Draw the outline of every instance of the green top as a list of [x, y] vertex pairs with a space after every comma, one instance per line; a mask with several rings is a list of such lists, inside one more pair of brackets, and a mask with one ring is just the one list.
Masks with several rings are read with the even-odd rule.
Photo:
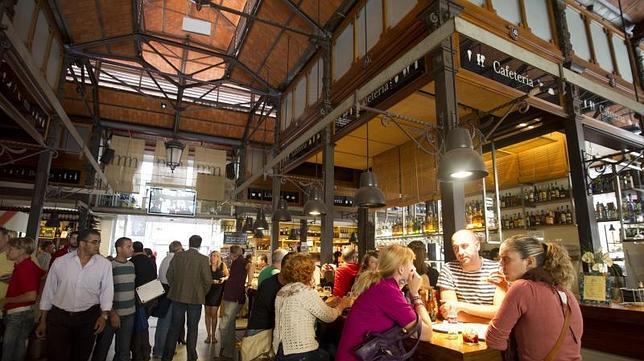
[[258, 276], [258, 287], [265, 280], [280, 272], [280, 270], [271, 265], [263, 268], [260, 272]]

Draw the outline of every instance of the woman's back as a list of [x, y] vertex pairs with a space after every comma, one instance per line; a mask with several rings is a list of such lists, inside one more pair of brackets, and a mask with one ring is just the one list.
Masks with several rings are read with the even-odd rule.
[[[543, 360], [554, 346], [561, 331], [564, 321], [564, 315], [559, 294], [550, 286], [543, 282], [520, 279], [514, 282], [505, 297], [504, 301], [488, 329], [486, 340], [488, 347], [503, 350], [507, 348], [510, 332], [514, 331], [519, 356], [522, 361]], [[583, 327], [583, 322], [580, 309], [577, 301], [572, 293], [565, 291], [565, 297], [570, 307], [571, 313], [568, 330], [555, 360], [566, 361], [581, 360], [580, 350]]]
[[404, 297], [396, 281], [392, 278], [386, 278], [373, 285], [359, 296], [352, 306], [346, 321], [344, 327], [336, 358], [340, 360], [358, 360], [353, 354], [353, 349], [364, 342], [364, 337], [367, 332], [382, 332], [391, 328], [396, 324], [403, 327], [416, 320], [416, 314]]

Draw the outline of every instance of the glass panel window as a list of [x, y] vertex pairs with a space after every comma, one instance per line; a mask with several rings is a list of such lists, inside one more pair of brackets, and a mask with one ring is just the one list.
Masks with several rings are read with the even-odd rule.
[[305, 108], [306, 100], [306, 89], [307, 91], [306, 77], [301, 77], [297, 83], [294, 92], [293, 109], [294, 120], [298, 118], [302, 115]]
[[521, 22], [521, 18], [519, 0], [493, 0], [492, 3], [495, 10], [499, 16], [508, 21], [514, 24], [518, 24]]
[[308, 74], [308, 81], [307, 104], [308, 106], [315, 104], [319, 100], [320, 94], [318, 91], [319, 88], [318, 83], [322, 76], [321, 74], [322, 70], [320, 61], [318, 59], [313, 65], [311, 69]]
[[615, 57], [617, 62], [617, 68], [621, 77], [625, 80], [631, 83], [633, 82], [633, 78], [627, 47], [624, 39], [614, 33], [612, 37], [612, 42], [615, 53]]
[[333, 50], [333, 78], [336, 80], [346, 73], [349, 69], [354, 59], [354, 51], [353, 24], [349, 24], [336, 39]]
[[485, 2], [485, 0], [470, 0], [468, 1], [476, 5], [482, 6]]
[[568, 28], [570, 33], [571, 41], [574, 53], [579, 57], [587, 61], [590, 61], [591, 57], [585, 24], [581, 14], [570, 7], [567, 7], [565, 11]]
[[356, 52], [358, 57], [364, 56], [366, 51], [368, 52], [378, 41], [382, 32], [382, 0], [369, 0], [364, 7], [360, 10], [356, 19]]
[[[524, 2], [525, 6], [526, 14], [528, 14], [528, 24], [533, 34], [546, 41], [552, 41], [552, 33], [550, 25], [550, 19], [546, 0], [530, 0]], [[540, 16], [530, 16], [530, 14], [540, 14]]]
[[597, 61], [601, 68], [607, 71], [612, 72], [614, 69], [611, 57], [610, 49], [607, 36], [602, 25], [595, 21], [592, 21], [590, 25], [592, 40], [593, 40], [594, 50]]
[[417, 2], [417, 0], [386, 0], [387, 26], [389, 27], [393, 27], [399, 23], [402, 18], [406, 15], [413, 9]]

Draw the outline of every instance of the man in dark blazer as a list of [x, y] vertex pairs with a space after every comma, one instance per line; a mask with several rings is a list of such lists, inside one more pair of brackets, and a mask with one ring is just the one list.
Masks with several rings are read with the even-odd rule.
[[189, 250], [175, 254], [171, 262], [166, 275], [168, 283], [170, 287], [168, 297], [172, 302], [172, 322], [166, 340], [162, 360], [169, 361], [173, 358], [179, 336], [187, 314], [187, 361], [193, 361], [197, 360], [196, 344], [198, 336], [198, 325], [201, 315], [202, 306], [205, 301], [205, 296], [213, 283], [208, 257], [199, 253], [202, 240], [200, 236], [194, 235], [189, 238]]

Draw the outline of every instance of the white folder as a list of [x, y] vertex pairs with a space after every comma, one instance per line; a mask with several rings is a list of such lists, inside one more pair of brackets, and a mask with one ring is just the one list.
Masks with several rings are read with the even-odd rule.
[[165, 293], [161, 282], [157, 279], [149, 282], [143, 285], [136, 288], [136, 292], [138, 296], [141, 303], [145, 303], [158, 297]]

